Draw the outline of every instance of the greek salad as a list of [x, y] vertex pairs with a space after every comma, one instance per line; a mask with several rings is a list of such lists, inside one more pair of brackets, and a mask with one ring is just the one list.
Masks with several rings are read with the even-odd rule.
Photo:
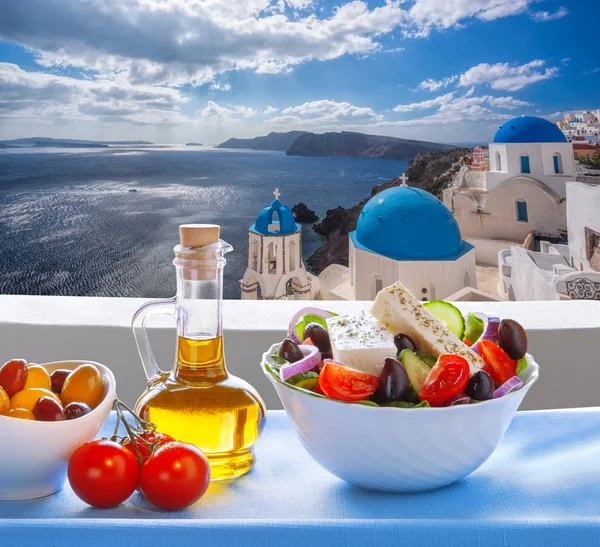
[[503, 396], [522, 387], [524, 382], [520, 377], [527, 367], [527, 334], [519, 322], [481, 313], [469, 313], [466, 317], [451, 303], [443, 301], [419, 302], [400, 281], [378, 293], [370, 313], [362, 312], [343, 316], [315, 307], [303, 308], [290, 321], [287, 338], [272, 348], [264, 365], [277, 379], [314, 395], [351, 403], [407, 408], [437, 407], [476, 403]]

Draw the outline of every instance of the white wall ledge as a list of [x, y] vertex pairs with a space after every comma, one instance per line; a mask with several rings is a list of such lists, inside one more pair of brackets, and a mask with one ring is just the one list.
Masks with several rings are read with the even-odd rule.
[[[131, 298], [0, 295], [0, 328], [6, 324], [70, 326], [130, 327], [132, 317], [136, 310], [151, 299]], [[529, 330], [551, 330], [600, 328], [600, 301], [574, 300], [570, 301], [500, 302], [459, 302], [455, 304], [464, 312], [479, 311], [504, 317], [510, 317], [520, 322]], [[349, 313], [370, 309], [373, 302], [346, 301], [258, 301], [225, 300], [223, 306], [224, 330], [270, 331], [286, 329], [288, 321], [296, 311], [306, 306], [315, 306], [341, 313]], [[165, 328], [171, 323], [167, 318], [150, 327]]]
[[[131, 405], [144, 388], [144, 377], [130, 326], [132, 315], [147, 299], [0, 295], [0, 364], [12, 357], [23, 357], [34, 363], [68, 359], [88, 359], [107, 364], [117, 375], [119, 397]], [[541, 366], [541, 379], [525, 399], [522, 409], [534, 409], [596, 406], [600, 401], [597, 390], [600, 380], [600, 369], [597, 356], [600, 343], [600, 301], [548, 301], [544, 302], [460, 302], [456, 304], [463, 312], [480, 311], [520, 321], [528, 332], [531, 352]], [[290, 317], [304, 305], [314, 305], [344, 314], [370, 308], [371, 302], [334, 301], [324, 302], [226, 300], [224, 304], [224, 329], [227, 366], [232, 373], [243, 377], [252, 383], [263, 396], [269, 408], [280, 408], [279, 399], [259, 368], [261, 354], [273, 343], [283, 339]], [[158, 362], [166, 369], [171, 369], [175, 347], [174, 325], [168, 316], [151, 323], [151, 339]]]

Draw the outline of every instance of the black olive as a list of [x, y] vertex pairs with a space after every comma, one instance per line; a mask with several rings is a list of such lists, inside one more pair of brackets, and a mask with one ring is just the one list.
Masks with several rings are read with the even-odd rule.
[[472, 399], [479, 401], [491, 399], [495, 388], [494, 383], [491, 377], [487, 372], [480, 370], [471, 376], [465, 389], [465, 393]]
[[298, 345], [290, 339], [286, 338], [281, 344], [278, 351], [278, 356], [286, 360], [291, 363], [297, 362], [305, 357]]

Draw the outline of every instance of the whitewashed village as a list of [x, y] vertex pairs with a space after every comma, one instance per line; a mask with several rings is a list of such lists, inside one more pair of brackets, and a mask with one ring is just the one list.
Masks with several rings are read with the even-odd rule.
[[376, 194], [362, 208], [354, 231], [348, 234], [348, 265], [330, 264], [317, 276], [308, 272], [302, 260], [302, 228], [276, 188], [273, 202], [261, 211], [248, 231], [247, 269], [240, 283], [242, 299], [372, 300], [382, 288], [400, 280], [422, 300], [478, 301], [600, 299], [600, 171], [589, 168], [585, 159], [599, 154], [600, 110], [571, 113], [557, 123], [525, 114], [503, 123], [487, 146], [480, 146], [451, 166], [452, 182], [443, 192], [443, 201], [421, 189], [413, 187], [403, 173], [398, 185]]

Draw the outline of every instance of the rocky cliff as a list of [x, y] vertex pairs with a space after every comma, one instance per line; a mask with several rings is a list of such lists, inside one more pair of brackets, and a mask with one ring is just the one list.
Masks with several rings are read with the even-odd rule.
[[218, 145], [217, 148], [243, 149], [266, 150], [285, 151], [289, 149], [297, 138], [307, 133], [303, 131], [291, 131], [283, 133], [272, 132], [265, 136], [261, 136], [253, 138], [244, 139], [236, 138], [232, 138]]
[[[348, 265], [348, 233], [355, 230], [358, 217], [362, 208], [371, 197], [384, 190], [402, 184], [398, 178], [372, 188], [371, 194], [354, 207], [348, 209], [341, 207], [328, 210], [322, 221], [314, 226], [314, 230], [325, 237], [327, 241], [308, 258], [307, 265], [310, 271], [317, 274], [331, 264]], [[430, 192], [441, 199], [442, 191], [451, 183], [452, 165], [458, 162], [462, 163], [471, 150], [464, 148], [456, 148], [449, 150], [435, 153], [427, 152], [418, 154], [409, 164], [406, 172], [410, 186], [418, 187]]]
[[370, 135], [359, 133], [342, 131], [319, 134], [309, 133], [299, 136], [285, 154], [295, 156], [331, 156], [354, 157], [364, 157], [388, 159], [409, 159], [422, 152], [435, 152], [452, 148], [450, 145], [441, 144], [422, 141], [383, 136]]

